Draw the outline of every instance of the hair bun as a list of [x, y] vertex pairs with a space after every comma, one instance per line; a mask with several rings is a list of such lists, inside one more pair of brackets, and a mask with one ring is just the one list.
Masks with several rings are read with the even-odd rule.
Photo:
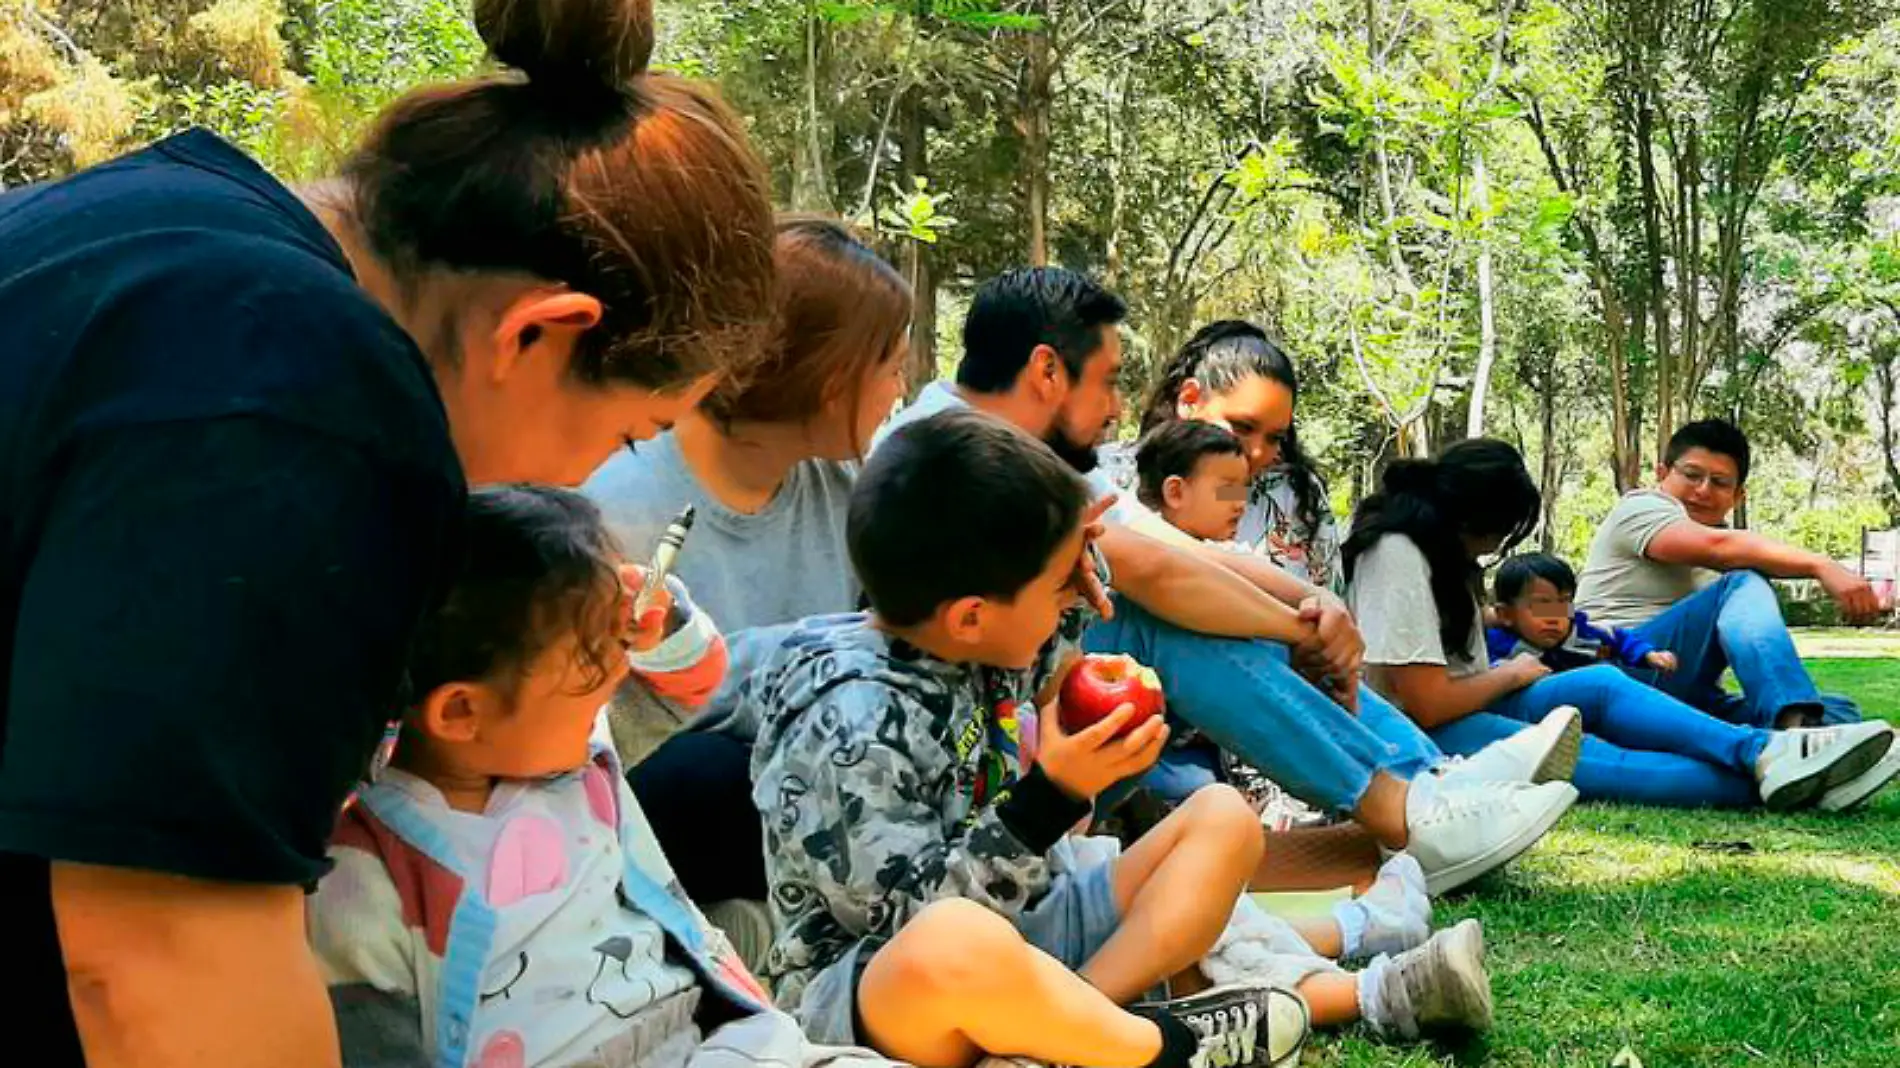
[[618, 92], [646, 72], [656, 41], [651, 0], [474, 0], [474, 22], [494, 59], [525, 74], [531, 84], [583, 93], [590, 91]]
[[1412, 459], [1401, 459], [1390, 462], [1382, 474], [1382, 486], [1389, 493], [1399, 493], [1415, 495], [1430, 495], [1436, 487], [1437, 466], [1431, 461]]

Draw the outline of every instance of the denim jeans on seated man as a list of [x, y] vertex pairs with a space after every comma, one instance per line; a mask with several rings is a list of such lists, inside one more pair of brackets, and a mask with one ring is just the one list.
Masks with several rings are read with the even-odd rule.
[[[1094, 625], [1084, 636], [1085, 651], [1125, 653], [1156, 670], [1164, 681], [1169, 716], [1199, 730], [1219, 746], [1247, 761], [1299, 800], [1336, 814], [1353, 812], [1376, 772], [1384, 771], [1402, 780], [1415, 779], [1446, 760], [1443, 752], [1403, 714], [1368, 689], [1361, 688], [1359, 714], [1349, 713], [1298, 674], [1291, 666], [1288, 646], [1264, 641], [1215, 638], [1182, 630], [1166, 623], [1124, 597], [1116, 597], [1114, 618]], [[1192, 768], [1164, 771], [1164, 780]]]
[[[1798, 726], [1804, 724], [1776, 722], [1785, 709], [1806, 712], [1810, 723], [1824, 725], [1859, 722], [1863, 717], [1856, 703], [1844, 697], [1819, 693], [1796, 651], [1771, 584], [1756, 572], [1731, 572], [1633, 629], [1647, 641], [1678, 656], [1679, 669], [1666, 675], [1645, 669], [1631, 669], [1635, 676], [1692, 706], [1726, 721], [1755, 727]], [[1724, 672], [1733, 669], [1742, 693], [1731, 693], [1722, 687]]]
[[1770, 731], [1721, 722], [1629, 677], [1615, 666], [1604, 664], [1551, 675], [1494, 703], [1488, 711], [1467, 716], [1430, 732], [1447, 753], [1470, 754], [1539, 720], [1555, 708], [1574, 705], [1581, 714], [1586, 738], [1572, 780], [1583, 798], [1674, 807], [1757, 807], [1761, 804], [1756, 779], [1750, 771], [1772, 736]]

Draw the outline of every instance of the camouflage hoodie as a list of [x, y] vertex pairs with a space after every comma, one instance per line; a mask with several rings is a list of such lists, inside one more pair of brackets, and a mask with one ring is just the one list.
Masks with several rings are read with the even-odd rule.
[[1033, 670], [1015, 671], [942, 661], [873, 627], [867, 615], [818, 617], [800, 624], [747, 682], [741, 699], [756, 705], [763, 723], [753, 758], [754, 799], [763, 817], [771, 910], [779, 935], [764, 968], [780, 1004], [795, 1011], [810, 980], [861, 942], [878, 946], [927, 905], [943, 898], [964, 897], [1013, 919], [1042, 897], [1051, 883], [1047, 853], [1090, 808], [1058, 791], [1033, 765], [1025, 775], [1019, 741], [1034, 736], [1033, 699], [1095, 616], [1080, 608], [1067, 614]]

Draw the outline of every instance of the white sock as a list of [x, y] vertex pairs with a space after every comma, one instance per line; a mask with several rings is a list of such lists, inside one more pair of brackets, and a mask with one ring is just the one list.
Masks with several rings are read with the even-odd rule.
[[1386, 861], [1373, 885], [1366, 894], [1335, 906], [1331, 914], [1340, 927], [1342, 939], [1341, 959], [1350, 959], [1384, 953], [1399, 953], [1421, 944], [1430, 937], [1431, 906], [1423, 873], [1415, 858], [1399, 853]]
[[1372, 960], [1357, 976], [1356, 993], [1362, 1019], [1380, 1035], [1417, 1038], [1417, 1029], [1409, 1004], [1404, 1004], [1405, 995], [1402, 983], [1391, 984], [1390, 989], [1385, 981], [1386, 974], [1394, 965], [1389, 957], [1381, 955]]

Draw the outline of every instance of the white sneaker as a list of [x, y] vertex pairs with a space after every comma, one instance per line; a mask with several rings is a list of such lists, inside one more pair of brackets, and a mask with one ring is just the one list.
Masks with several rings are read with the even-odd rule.
[[1481, 1031], [1489, 1029], [1493, 1021], [1493, 1001], [1485, 967], [1482, 929], [1477, 920], [1467, 920], [1437, 934], [1427, 943], [1397, 957], [1375, 963], [1378, 988], [1379, 1019], [1369, 1019], [1376, 1029], [1413, 1040], [1425, 1031], [1455, 1029]]
[[1534, 785], [1516, 783], [1450, 784], [1427, 775], [1411, 782], [1406, 805], [1409, 842], [1405, 851], [1417, 859], [1426, 873], [1428, 893], [1439, 896], [1510, 862], [1539, 840], [1578, 799], [1577, 789], [1569, 783], [1556, 782]]
[[1813, 803], [1834, 788], [1858, 779], [1881, 761], [1894, 746], [1895, 732], [1886, 723], [1876, 721], [1822, 728], [1803, 728], [1776, 732], [1757, 762], [1760, 797], [1770, 810], [1785, 811]]
[[1817, 807], [1825, 811], [1836, 812], [1848, 810], [1868, 800], [1900, 775], [1900, 735], [1896, 735], [1894, 743], [1883, 757], [1868, 770], [1860, 775], [1827, 790], [1820, 798]]
[[1462, 785], [1489, 782], [1503, 782], [1539, 784], [1554, 781], [1569, 781], [1580, 756], [1583, 734], [1580, 712], [1573, 706], [1562, 706], [1553, 710], [1538, 723], [1487, 746], [1471, 756], [1448, 763], [1441, 777], [1445, 782]]
[[1295, 1063], [1310, 1031], [1310, 1009], [1296, 992], [1264, 984], [1222, 986], [1195, 995], [1172, 999], [1156, 1007], [1187, 1025], [1199, 1038], [1199, 1046], [1191, 1062], [1193, 1068], [1277, 1068]]

